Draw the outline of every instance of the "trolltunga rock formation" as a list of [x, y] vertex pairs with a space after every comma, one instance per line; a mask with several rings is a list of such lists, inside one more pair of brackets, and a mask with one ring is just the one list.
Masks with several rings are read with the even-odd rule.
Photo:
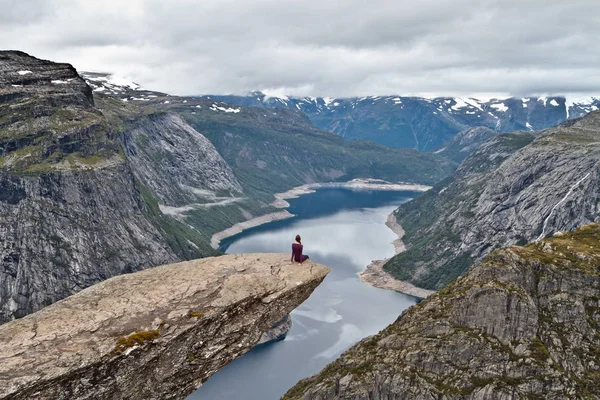
[[249, 351], [259, 340], [261, 335], [305, 300], [327, 275], [329, 268], [318, 264], [290, 265], [286, 254], [246, 254], [214, 257], [163, 266], [109, 279], [23, 318], [0, 326], [0, 399], [183, 399], [227, 363]]

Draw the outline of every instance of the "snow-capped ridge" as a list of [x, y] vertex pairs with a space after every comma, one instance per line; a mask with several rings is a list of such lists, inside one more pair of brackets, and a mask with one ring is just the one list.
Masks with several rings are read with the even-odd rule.
[[142, 90], [141, 85], [130, 80], [122, 76], [108, 73], [82, 72], [81, 76], [92, 89], [95, 92], [103, 92], [107, 91], [116, 94], [120, 94], [128, 90]]

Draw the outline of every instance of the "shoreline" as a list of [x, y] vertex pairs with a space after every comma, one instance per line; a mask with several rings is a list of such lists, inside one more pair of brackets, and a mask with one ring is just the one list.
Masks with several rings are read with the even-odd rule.
[[229, 228], [211, 235], [211, 247], [216, 250], [219, 246], [222, 240], [240, 233], [245, 230], [271, 222], [282, 220], [294, 217], [295, 215], [290, 213], [286, 210], [267, 214], [237, 223]]
[[[391, 258], [387, 258], [382, 260], [374, 260], [362, 271], [358, 273], [359, 278], [362, 282], [378, 288], [392, 290], [419, 298], [424, 299], [436, 292], [435, 291], [424, 289], [416, 286], [408, 282], [399, 280], [395, 278], [384, 270], [383, 267]], [[405, 232], [392, 213], [388, 215], [386, 225], [399, 237], [393, 241], [395, 251], [395, 255], [406, 251], [406, 247], [402, 240]]]
[[361, 190], [403, 191], [411, 191], [424, 192], [432, 188], [431, 186], [411, 183], [390, 183], [385, 181], [373, 179], [354, 179], [347, 182], [312, 183], [301, 185], [282, 193], [278, 193], [273, 196], [277, 199], [270, 204], [277, 208], [287, 208], [290, 204], [285, 200], [299, 197], [299, 196], [312, 193], [319, 188], [333, 188], [337, 187]]
[[[339, 187], [360, 190], [386, 190], [393, 191], [400, 190], [424, 192], [432, 188], [425, 185], [409, 183], [390, 183], [382, 180], [372, 179], [354, 179], [346, 182], [312, 183], [301, 185], [284, 192], [274, 194], [275, 199], [270, 205], [276, 208], [284, 209], [290, 206], [286, 199], [297, 198], [302, 195], [313, 193], [319, 188]], [[245, 230], [271, 222], [294, 217], [295, 215], [284, 210], [266, 214], [237, 223], [230, 227], [222, 231], [213, 234], [211, 238], [211, 247], [216, 250], [219, 246], [222, 240], [240, 233]]]

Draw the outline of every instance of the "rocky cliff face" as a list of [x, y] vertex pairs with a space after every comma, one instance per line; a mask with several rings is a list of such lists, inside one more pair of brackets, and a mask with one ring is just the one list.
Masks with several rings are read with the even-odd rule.
[[317, 375], [300, 382], [285, 395], [283, 399], [434, 399], [599, 399], [600, 392], [600, 225], [595, 224], [523, 247], [516, 246], [496, 251], [465, 275], [434, 295], [403, 313], [396, 322], [378, 334], [360, 342]]
[[103, 115], [94, 106], [91, 90], [71, 66], [39, 60], [18, 52], [0, 52], [0, 222], [0, 322], [28, 314], [95, 283], [115, 275], [175, 261], [178, 257], [146, 215], [148, 211], [133, 174], [121, 150], [117, 134]]
[[286, 108], [303, 111], [317, 127], [336, 133], [348, 140], [371, 140], [390, 147], [414, 148], [423, 151], [432, 151], [438, 149], [458, 132], [474, 127], [483, 126], [498, 132], [508, 132], [516, 130], [543, 130], [570, 119], [581, 117], [600, 108], [600, 98], [594, 97], [583, 99], [556, 97], [538, 97], [495, 99], [486, 101], [470, 98], [442, 97], [430, 99], [414, 97], [392, 96], [372, 96], [360, 98], [312, 98], [270, 97], [258, 91], [247, 96], [205, 96], [209, 98], [237, 105], [268, 108]]
[[183, 399], [228, 362], [250, 350], [259, 340], [262, 334], [305, 300], [325, 277], [329, 269], [318, 264], [290, 265], [286, 255], [270, 254], [250, 254], [216, 257], [164, 266], [113, 278], [93, 286], [27, 317], [0, 326], [0, 357], [4, 360], [0, 366], [0, 399], [24, 399]]
[[146, 182], [153, 193], [163, 205], [176, 207], [193, 203], [207, 204], [218, 195], [222, 195], [226, 198], [241, 194], [242, 188], [228, 165], [209, 141], [183, 121], [179, 116], [172, 114], [158, 113], [139, 120], [123, 134], [123, 147], [135, 174], [142, 182]]
[[583, 118], [571, 121], [543, 132], [532, 141], [533, 136], [520, 132], [499, 135], [491, 139], [463, 162], [453, 177], [435, 186], [431, 191], [400, 207], [394, 215], [406, 231], [405, 241], [409, 250], [393, 258], [384, 268], [401, 279], [429, 289], [439, 289], [464, 272], [477, 260], [490, 253], [493, 249], [513, 244], [523, 244], [550, 235], [554, 232], [570, 230], [582, 225], [597, 221], [600, 216], [600, 141], [600, 112], [594, 112]]
[[0, 251], [2, 255], [0, 273], [0, 322], [24, 316], [95, 283], [113, 276], [173, 261], [178, 259], [161, 235], [144, 215], [145, 206], [141, 200], [131, 172], [124, 163], [107, 168], [80, 172], [49, 173], [36, 176], [15, 176], [0, 174], [0, 183], [2, 190], [0, 197]]

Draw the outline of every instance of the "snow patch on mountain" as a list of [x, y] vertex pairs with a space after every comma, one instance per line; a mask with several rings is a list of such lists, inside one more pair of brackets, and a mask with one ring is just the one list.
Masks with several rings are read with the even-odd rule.
[[142, 90], [141, 85], [138, 84], [122, 76], [105, 73], [83, 72], [82, 71], [81, 76], [92, 89], [95, 92], [101, 92], [108, 91], [114, 94], [121, 94], [128, 90]]
[[261, 91], [264, 96], [262, 101], [266, 101], [270, 99], [280, 99], [285, 101], [289, 101], [289, 97], [285, 94], [283, 89], [264, 89]]
[[227, 113], [238, 113], [242, 110], [240, 108], [236, 109], [231, 107], [225, 108], [226, 107], [217, 106], [216, 103], [213, 103], [210, 108], [210, 110], [215, 111], [221, 111]]
[[508, 111], [509, 108], [503, 103], [498, 103], [496, 104], [491, 104], [490, 107], [495, 109], [500, 112], [504, 112]]
[[[454, 105], [450, 108], [453, 110], [459, 110], [462, 108], [468, 107], [468, 104], [461, 99], [459, 98], [454, 98], [455, 105]], [[449, 102], [451, 101], [446, 101]]]
[[324, 104], [325, 102], [325, 106], [328, 107], [333, 101], [334, 103], [335, 98], [328, 97], [324, 97], [323, 99], [322, 97]]
[[[481, 105], [476, 99], [470, 98], [454, 98], [452, 99], [455, 103], [455, 105], [451, 107], [451, 109], [457, 111], [463, 108], [475, 108], [481, 110], [479, 111], [483, 111], [483, 109]], [[472, 114], [475, 112], [471, 111], [467, 111], [468, 114]]]

